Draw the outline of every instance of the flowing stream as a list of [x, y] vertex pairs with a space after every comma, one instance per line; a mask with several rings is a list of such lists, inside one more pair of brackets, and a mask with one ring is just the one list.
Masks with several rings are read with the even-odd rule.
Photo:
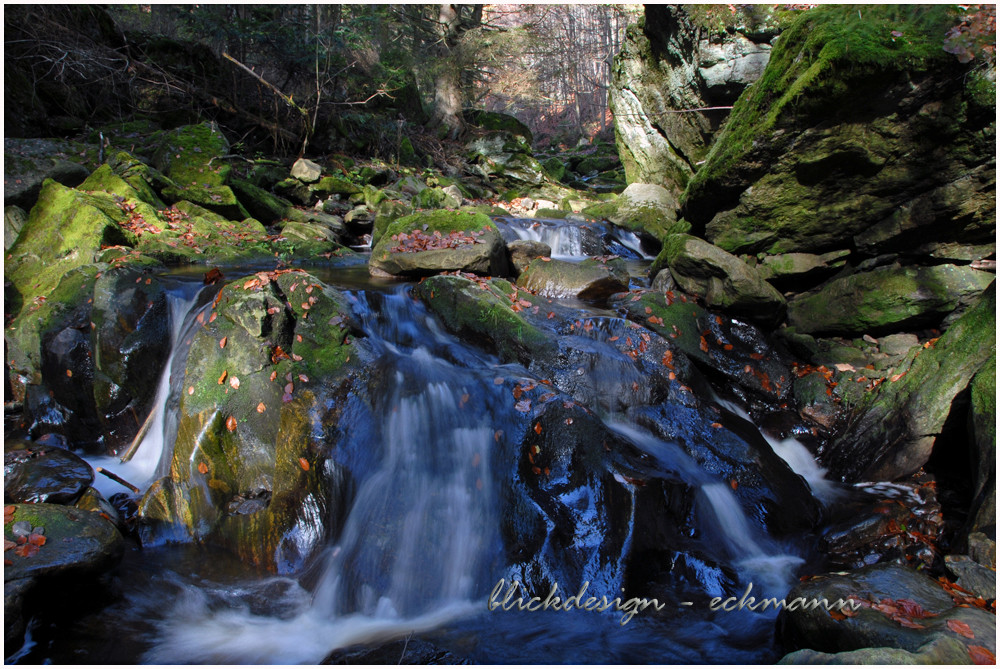
[[[365, 411], [345, 412], [341, 427], [360, 445], [330, 444], [331, 457], [352, 470], [354, 485], [347, 513], [336, 538], [305, 573], [294, 577], [259, 574], [194, 547], [159, 546], [129, 553], [110, 590], [117, 595], [84, 620], [46, 630], [35, 624], [24, 662], [315, 664], [359, 645], [376, 648], [393, 640], [409, 641], [413, 634], [458, 658], [481, 662], [669, 662], [688, 663], [773, 661], [780, 655], [772, 648], [774, 615], [745, 612], [723, 614], [709, 610], [708, 599], [728, 592], [739, 596], [749, 582], [769, 596], [784, 597], [803, 558], [749, 519], [730, 488], [705, 471], [676, 444], [665, 442], [605, 405], [613, 399], [596, 397], [594, 410], [606, 428], [637, 449], [694, 495], [685, 540], [698, 549], [684, 560], [706, 576], [698, 583], [677, 579], [671, 589], [625, 592], [620, 563], [601, 553], [583, 573], [594, 583], [593, 596], [654, 598], [668, 606], [660, 613], [640, 612], [624, 626], [621, 611], [488, 611], [487, 600], [499, 578], [512, 579], [502, 534], [504, 464], [497, 458], [523, 430], [525, 418], [511, 400], [511, 387], [520, 380], [541, 378], [518, 364], [509, 364], [454, 336], [405, 287], [359, 288], [353, 280], [345, 282], [372, 374]], [[177, 427], [172, 423], [186, 359], [185, 333], [200, 308], [196, 287], [189, 286], [170, 297], [173, 350], [164, 367], [156, 401], [158, 414], [134, 459], [127, 464], [91, 460], [143, 486], [165, 472]], [[594, 366], [576, 371], [597, 386], [612, 377], [631, 379], [639, 370], [611, 344], [591, 340]], [[600, 516], [592, 506], [610, 501], [580, 496], [580, 488], [554, 498], [579, 511], [581, 520]], [[565, 228], [547, 242], [567, 256], [579, 251]], [[631, 493], [630, 514], [635, 514], [638, 492], [625, 476], [614, 476]], [[818, 495], [823, 494], [821, 471], [803, 472]], [[565, 597], [584, 583], [559, 583]], [[773, 445], [796, 468], [788, 446]], [[110, 482], [99, 482], [107, 494], [122, 491]], [[114, 641], [123, 634], [133, 639], [129, 644]]]

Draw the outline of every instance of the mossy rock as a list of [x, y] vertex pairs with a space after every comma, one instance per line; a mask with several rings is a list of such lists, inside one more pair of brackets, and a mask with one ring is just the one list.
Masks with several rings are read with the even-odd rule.
[[4, 525], [4, 540], [14, 540], [13, 523], [28, 522], [35, 528], [44, 528], [45, 543], [31, 556], [21, 556], [17, 550], [5, 551], [4, 558], [11, 561], [4, 569], [4, 582], [30, 577], [48, 578], [54, 576], [96, 574], [114, 567], [124, 555], [124, 540], [114, 525], [97, 514], [62, 505], [40, 503], [12, 505], [12, 513]]
[[603, 260], [588, 258], [580, 262], [574, 262], [544, 258], [538, 258], [531, 261], [518, 277], [517, 285], [543, 297], [572, 298], [600, 301], [615, 293], [628, 290], [629, 276], [624, 260], [618, 258]]
[[912, 474], [927, 462], [935, 441], [943, 430], [955, 397], [967, 388], [969, 383], [995, 351], [996, 327], [996, 304], [995, 289], [992, 284], [975, 305], [949, 327], [945, 334], [927, 349], [915, 349], [897, 368], [892, 380], [881, 383], [875, 391], [865, 394], [860, 403], [851, 408], [851, 416], [846, 429], [837, 434], [822, 455], [822, 462], [833, 474], [848, 481], [869, 480], [893, 480]]
[[533, 136], [528, 126], [513, 116], [497, 112], [481, 110], [468, 110], [463, 113], [467, 122], [487, 130], [498, 131], [504, 131], [523, 139], [529, 150], [533, 141]]
[[165, 176], [157, 172], [130, 154], [124, 151], [119, 151], [108, 157], [107, 165], [132, 188], [138, 198], [158, 210], [166, 208], [165, 204], [154, 191], [153, 184], [161, 181]]
[[800, 332], [811, 334], [830, 334], [857, 336], [868, 334], [873, 336], [915, 328], [938, 326], [944, 317], [976, 297], [993, 281], [993, 275], [967, 266], [938, 265], [929, 267], [884, 267], [832, 280], [813, 293], [797, 297], [788, 304], [788, 322]]
[[[285, 270], [248, 276], [226, 284], [212, 315], [193, 338], [181, 396], [178, 435], [169, 477], [150, 488], [140, 506], [146, 538], [152, 541], [173, 537], [190, 538], [225, 547], [253, 564], [283, 571], [298, 569], [321, 547], [329, 528], [326, 521], [331, 491], [324, 473], [325, 445], [313, 435], [313, 426], [327, 409], [327, 394], [341, 384], [353, 368], [348, 361], [357, 356], [348, 327], [347, 298], [305, 272]], [[300, 516], [304, 503], [315, 509], [314, 523]], [[312, 539], [296, 545], [297, 532], [306, 532]]]
[[9, 205], [4, 207], [4, 236], [5, 250], [9, 249], [14, 243], [28, 216], [27, 211], [16, 205]]
[[969, 532], [984, 531], [996, 524], [996, 478], [995, 474], [996, 454], [996, 357], [995, 352], [976, 374], [970, 383], [971, 401], [969, 422], [971, 426], [973, 474], [975, 478], [973, 490], [973, 501], [968, 520], [966, 524]]
[[567, 174], [567, 170], [563, 161], [555, 157], [552, 157], [545, 160], [542, 164], [543, 169], [548, 177], [556, 181], [562, 181]]
[[274, 185], [273, 189], [276, 194], [291, 201], [304, 206], [311, 206], [316, 199], [310, 187], [297, 179], [291, 178], [287, 178]]
[[271, 224], [286, 217], [292, 208], [291, 203], [248, 181], [236, 178], [231, 178], [230, 185], [249, 215], [267, 225]]
[[513, 302], [510, 296], [515, 290], [512, 284], [502, 279], [493, 279], [482, 284], [463, 277], [451, 276], [432, 276], [414, 287], [413, 294], [423, 300], [442, 320], [449, 330], [463, 336], [469, 336], [482, 343], [506, 361], [516, 361], [526, 364], [548, 351], [554, 350], [554, 341], [549, 335], [532, 324], [513, 309]]
[[134, 245], [135, 237], [118, 224], [127, 217], [110, 195], [88, 194], [63, 186], [52, 180], [46, 180], [42, 187], [37, 204], [33, 207], [15, 244], [9, 251], [5, 267], [5, 278], [11, 281], [19, 292], [24, 303], [30, 303], [37, 297], [48, 297], [62, 276], [73, 269], [93, 262], [103, 246]]
[[324, 198], [334, 194], [348, 196], [364, 192], [361, 187], [344, 178], [336, 176], [326, 176], [310, 186], [313, 195]]
[[97, 167], [97, 149], [92, 145], [65, 140], [4, 138], [4, 204], [15, 204], [28, 210], [35, 205], [45, 179], [50, 179], [69, 187], [75, 187], [87, 177], [91, 170]]
[[[390, 224], [373, 247], [369, 262], [369, 270], [375, 276], [393, 276], [402, 277], [425, 276], [447, 271], [464, 271], [487, 275], [504, 275], [507, 271], [506, 247], [495, 224], [486, 215], [436, 210], [403, 217]], [[414, 236], [419, 238], [412, 250], [410, 245]]]
[[579, 161], [574, 167], [574, 171], [580, 174], [586, 175], [615, 169], [617, 167], [621, 165], [617, 155], [609, 156], [596, 156], [588, 156]]

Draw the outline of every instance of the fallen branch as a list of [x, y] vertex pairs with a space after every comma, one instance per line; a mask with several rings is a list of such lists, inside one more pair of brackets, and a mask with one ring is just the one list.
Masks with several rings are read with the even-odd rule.
[[154, 407], [141, 427], [129, 448], [121, 458], [120, 462], [124, 464], [132, 459], [142, 442], [152, 423], [157, 412], [157, 408]]
[[140, 489], [136, 486], [123, 479], [117, 475], [98, 466], [95, 471], [130, 489], [135, 493], [139, 493]]

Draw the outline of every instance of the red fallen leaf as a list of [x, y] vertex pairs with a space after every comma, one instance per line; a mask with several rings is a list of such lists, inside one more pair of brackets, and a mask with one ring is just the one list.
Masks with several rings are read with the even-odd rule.
[[709, 351], [708, 344], [704, 336], [700, 336], [700, 348], [703, 352], [707, 352]]
[[40, 547], [46, 544], [46, 537], [41, 534], [32, 533], [28, 539], [28, 543]]
[[494, 434], [494, 441], [498, 443], [500, 439], [503, 435], [503, 430], [496, 430]]
[[223, 337], [220, 341], [219, 344], [220, 348], [225, 348], [227, 341], [227, 337]]
[[723, 427], [721, 423], [716, 422], [712, 422], [714, 423], [711, 423], [711, 427], [716, 428], [721, 428]]
[[723, 347], [725, 351], [732, 351], [734, 347], [732, 344], [725, 344]]
[[764, 355], [759, 353], [751, 353], [749, 357], [753, 360], [760, 360], [764, 358]]
[[947, 627], [952, 631], [962, 636], [974, 640], [975, 636], [969, 625], [959, 620], [947, 620]]
[[614, 342], [620, 339], [620, 337], [618, 336], [614, 336], [608, 339], [609, 342]]
[[277, 372], [273, 370], [269, 378], [271, 382], [274, 382], [276, 380]]
[[231, 432], [235, 431], [237, 426], [237, 421], [234, 416], [229, 416], [226, 421], [226, 425], [227, 429]]
[[501, 385], [504, 383], [504, 379], [501, 377], [495, 377], [493, 381], [494, 385]]
[[540, 424], [540, 422], [538, 422], [534, 427], [534, 432], [535, 430], [536, 434], [541, 434], [542, 430], [542, 428]]
[[230, 385], [235, 391], [235, 389], [239, 389], [240, 386], [240, 382], [238, 378], [238, 377], [233, 376], [230, 380]]
[[189, 395], [193, 395], [195, 390], [193, 386], [190, 386], [188, 389], [188, 393]]
[[309, 463], [307, 459], [303, 457], [302, 456], [299, 460], [300, 467], [305, 471], [309, 471], [310, 467]]
[[217, 382], [218, 385], [222, 385], [225, 381], [227, 377], [228, 373], [225, 369], [220, 376]]
[[907, 372], [903, 372], [898, 374], [894, 375], [890, 378], [890, 382], [895, 382], [902, 378], [902, 377], [906, 375]]
[[540, 257], [539, 260], [541, 260], [543, 262], [550, 262], [551, 260], [551, 258], [547, 257]]
[[29, 558], [35, 556], [39, 551], [39, 546], [32, 544], [26, 543], [14, 549], [14, 554], [20, 557]]
[[722, 323], [722, 319], [719, 315], [715, 316], [715, 322], [719, 325], [723, 324]]
[[839, 611], [831, 609], [829, 612], [830, 616], [835, 620], [842, 621], [847, 619], [847, 615]]
[[265, 412], [266, 408], [265, 404], [261, 401], [257, 406], [256, 408], [258, 413], [262, 413], [261, 414]]
[[206, 285], [210, 284], [215, 283], [223, 279], [223, 275], [221, 271], [217, 268], [213, 268], [205, 273], [203, 279], [203, 283]]
[[293, 384], [290, 382], [285, 385], [284, 390], [286, 394], [290, 394], [293, 392], [294, 388]]
[[300, 343], [304, 340], [300, 334], [296, 334], [296, 341]]
[[651, 307], [647, 306], [644, 309], [645, 313], [648, 315], [652, 313], [652, 311]]
[[4, 539], [4, 552], [16, 547], [17, 546], [16, 542], [11, 541], [5, 538]]
[[200, 462], [197, 467], [198, 471], [202, 474], [207, 474], [208, 470], [208, 465], [204, 462]]
[[66, 372], [66, 376], [68, 377], [73, 377], [72, 370], [67, 369]]
[[738, 482], [735, 478], [730, 481], [730, 485], [733, 490], [736, 490], [738, 487]]
[[272, 364], [277, 364], [280, 360], [285, 359], [289, 359], [290, 357], [280, 346], [276, 346], [271, 356]]
[[304, 302], [301, 304], [301, 308], [304, 310], [309, 310], [311, 306], [308, 302]]
[[970, 657], [975, 664], [996, 664], [996, 659], [992, 652], [984, 647], [976, 645], [970, 645], [968, 648], [968, 652]]
[[303, 360], [303, 357], [297, 354], [293, 353], [292, 352], [291, 359], [297, 362]]
[[672, 370], [669, 374], [669, 380], [673, 381], [676, 380], [676, 375]]
[[291, 394], [289, 393], [285, 393], [282, 398], [283, 402], [286, 403], [291, 402], [293, 398]]
[[209, 323], [212, 323], [217, 317], [217, 313], [213, 312], [210, 317], [209, 319]]
[[298, 377], [300, 381], [305, 382], [309, 382], [309, 378], [304, 374], [298, 374]]
[[551, 312], [551, 311], [547, 313], [547, 319], [551, 319], [555, 317], [555, 316], [554, 312]]
[[196, 320], [199, 324], [203, 324], [204, 322], [204, 312], [199, 312], [196, 318]]
[[531, 402], [530, 399], [525, 399], [520, 401], [515, 404], [515, 409], [520, 412], [525, 413], [529, 411], [531, 406]]
[[13, 561], [9, 559], [4, 559], [3, 563], [5, 567], [6, 566], [11, 566], [13, 565]]

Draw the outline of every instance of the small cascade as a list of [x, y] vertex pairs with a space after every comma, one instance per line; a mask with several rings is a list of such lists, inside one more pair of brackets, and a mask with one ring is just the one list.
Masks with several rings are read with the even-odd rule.
[[[125, 462], [114, 456], [84, 456], [93, 468], [101, 467], [117, 475], [144, 490], [152, 480], [166, 473], [168, 462], [161, 462], [165, 444], [172, 444], [176, 427], [177, 383], [171, 383], [172, 376], [183, 375], [183, 364], [187, 349], [183, 344], [188, 330], [192, 327], [198, 310], [194, 309], [202, 288], [200, 284], [183, 284], [178, 290], [167, 292], [169, 326], [170, 330], [170, 352], [160, 377], [149, 418], [150, 422], [132, 458]], [[121, 485], [105, 476], [96, 475], [94, 485], [105, 497], [125, 491]]]
[[552, 258], [571, 258], [602, 254], [599, 235], [575, 222], [560, 220], [503, 218], [496, 221], [505, 241], [524, 240], [546, 243], [552, 250]]

